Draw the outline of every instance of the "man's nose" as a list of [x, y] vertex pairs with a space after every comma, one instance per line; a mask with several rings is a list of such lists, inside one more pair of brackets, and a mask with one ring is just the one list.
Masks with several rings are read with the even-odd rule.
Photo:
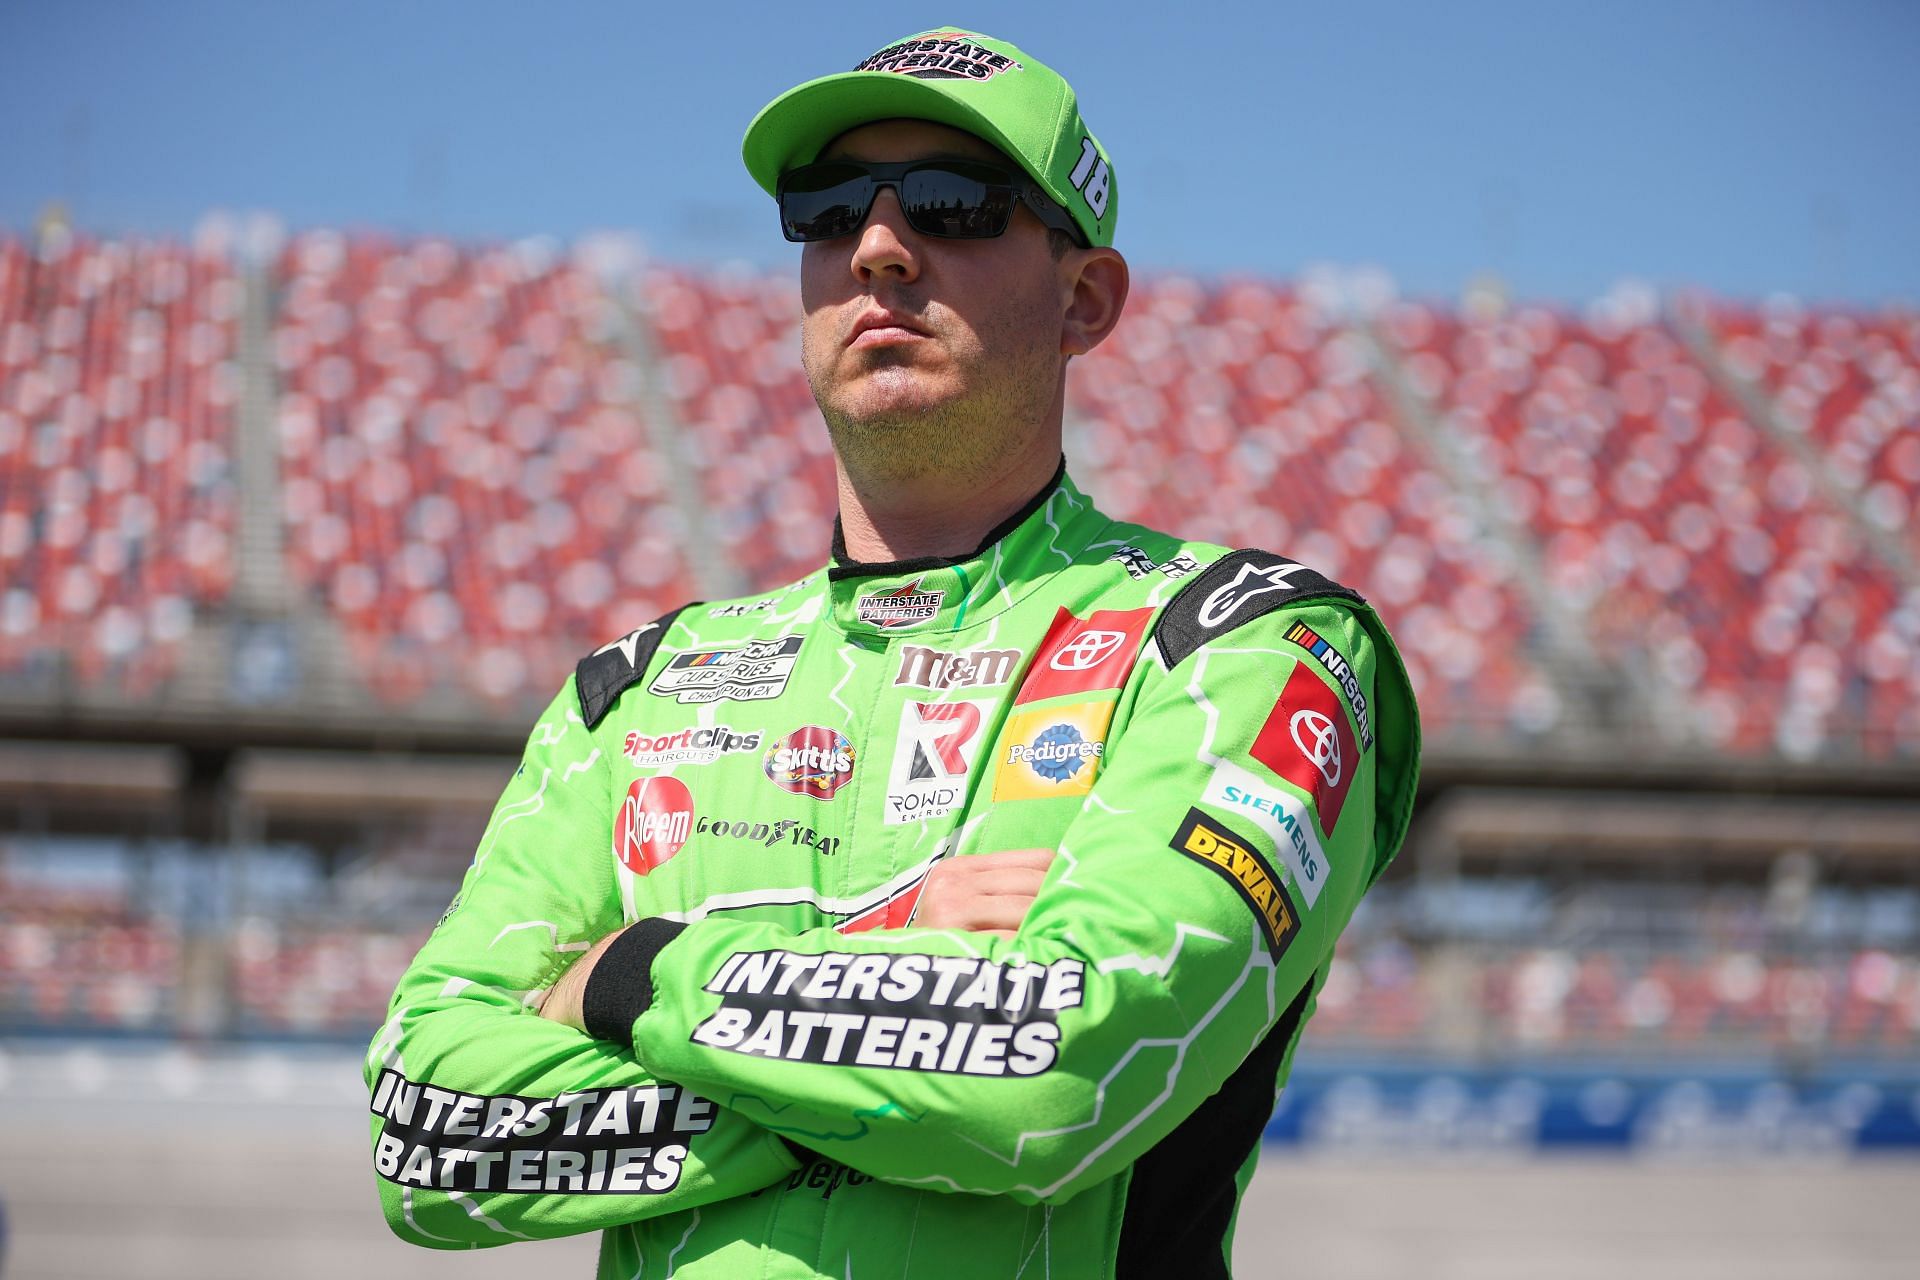
[[907, 223], [903, 208], [893, 187], [884, 187], [877, 193], [868, 217], [859, 232], [851, 262], [853, 273], [864, 284], [876, 275], [887, 274], [902, 280], [911, 280], [918, 275], [917, 251], [918, 236]]

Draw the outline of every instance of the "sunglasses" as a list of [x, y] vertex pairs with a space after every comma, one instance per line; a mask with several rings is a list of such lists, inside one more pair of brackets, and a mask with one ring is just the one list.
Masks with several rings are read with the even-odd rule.
[[921, 234], [940, 238], [983, 239], [1003, 235], [1010, 222], [1015, 204], [1023, 201], [1046, 226], [1067, 232], [1084, 248], [1087, 240], [1067, 212], [1024, 176], [1000, 167], [975, 161], [937, 159], [902, 163], [823, 162], [798, 167], [781, 176], [777, 195], [784, 237], [793, 243], [827, 240], [855, 233], [864, 224], [881, 187], [893, 187], [910, 226]]

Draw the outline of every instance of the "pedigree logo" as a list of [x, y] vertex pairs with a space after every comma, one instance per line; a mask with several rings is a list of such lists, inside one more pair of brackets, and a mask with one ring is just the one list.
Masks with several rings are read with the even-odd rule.
[[853, 70], [891, 72], [926, 79], [962, 79], [986, 81], [1004, 72], [1023, 69], [1018, 61], [977, 44], [966, 32], [936, 32], [888, 46], [858, 64]]
[[768, 779], [783, 790], [823, 801], [830, 800], [852, 777], [856, 750], [847, 735], [831, 728], [809, 724], [795, 730], [772, 745], [764, 757], [763, 768]]

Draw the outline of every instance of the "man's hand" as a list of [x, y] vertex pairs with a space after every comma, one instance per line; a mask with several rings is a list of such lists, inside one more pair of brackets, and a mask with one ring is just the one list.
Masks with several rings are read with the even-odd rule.
[[[932, 867], [922, 891], [914, 920], [915, 927], [955, 929], [1013, 937], [1035, 897], [1056, 853], [1046, 849], [1024, 849], [948, 858]], [[603, 938], [573, 964], [547, 994], [539, 1009], [542, 1017], [584, 1031], [582, 1005], [585, 986], [599, 958], [619, 935], [618, 931]]]
[[1022, 849], [947, 858], [936, 864], [929, 873], [914, 916], [915, 927], [958, 929], [1010, 937], [1016, 932], [1038, 892], [1056, 852], [1046, 849]]
[[548, 992], [540, 1008], [541, 1017], [584, 1031], [583, 999], [586, 983], [597, 961], [624, 929], [603, 938], [573, 964]]

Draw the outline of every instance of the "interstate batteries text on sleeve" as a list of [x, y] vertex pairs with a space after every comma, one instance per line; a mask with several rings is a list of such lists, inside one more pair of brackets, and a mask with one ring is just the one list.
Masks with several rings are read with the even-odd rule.
[[376, 1170], [390, 1182], [439, 1190], [604, 1194], [662, 1194], [677, 1186], [691, 1139], [712, 1127], [715, 1108], [711, 1101], [673, 1085], [583, 1090], [550, 1097], [470, 1094], [409, 1081], [389, 1068], [378, 1079], [369, 1109], [385, 1121], [375, 1149]]
[[723, 1004], [691, 1033], [694, 1042], [743, 1054], [791, 1061], [986, 1076], [1034, 1076], [1054, 1066], [1059, 1036], [1057, 1011], [1081, 1004], [1084, 966], [1076, 960], [1006, 965], [979, 958], [919, 954], [811, 954], [775, 951], [733, 953], [704, 989], [723, 996]]

